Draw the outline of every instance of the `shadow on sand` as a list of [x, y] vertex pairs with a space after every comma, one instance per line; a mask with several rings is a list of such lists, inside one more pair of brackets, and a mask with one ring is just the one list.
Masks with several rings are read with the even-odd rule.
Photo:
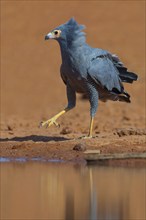
[[51, 136], [41, 136], [35, 135], [31, 135], [29, 136], [20, 137], [6, 138], [0, 138], [0, 142], [16, 141], [17, 142], [29, 141], [38, 142], [45, 142], [54, 141], [59, 142], [57, 141], [62, 141], [71, 140], [63, 137]]

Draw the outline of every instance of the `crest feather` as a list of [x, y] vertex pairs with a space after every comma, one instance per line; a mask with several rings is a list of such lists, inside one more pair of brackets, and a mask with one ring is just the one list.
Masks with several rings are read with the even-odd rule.
[[75, 24], [73, 23], [77, 24], [77, 23], [74, 18], [73, 16], [66, 24], [71, 25]]
[[79, 25], [74, 18], [73, 16], [66, 24], [66, 25], [70, 26], [71, 29], [71, 27], [75, 30], [79, 30], [80, 31], [86, 28], [85, 27], [84, 25]]
[[67, 29], [67, 33], [68, 31], [67, 36], [68, 34], [67, 39], [68, 43], [72, 43], [77, 46], [77, 44], [81, 44], [80, 45], [84, 43], [85, 43], [85, 33], [81, 31], [86, 27], [83, 25], [78, 24], [74, 18], [71, 18], [65, 25]]

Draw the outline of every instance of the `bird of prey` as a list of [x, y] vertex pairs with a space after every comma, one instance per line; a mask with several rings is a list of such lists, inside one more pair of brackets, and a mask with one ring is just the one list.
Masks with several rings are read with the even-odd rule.
[[45, 126], [48, 127], [54, 124], [58, 127], [58, 123], [56, 121], [59, 117], [76, 106], [76, 94], [77, 92], [85, 94], [88, 98], [90, 103], [90, 122], [89, 133], [87, 137], [92, 137], [93, 123], [94, 117], [97, 110], [98, 104], [98, 100], [105, 102], [108, 100], [125, 102], [130, 103], [130, 96], [124, 89], [123, 82], [127, 83], [131, 83], [137, 80], [138, 76], [134, 73], [129, 71], [120, 60], [117, 55], [111, 53], [105, 50], [97, 48], [93, 48], [89, 46], [86, 42], [85, 34], [82, 30], [86, 26], [78, 24], [74, 18], [72, 18], [67, 22], [57, 27], [45, 36], [45, 40], [51, 39], [55, 39], [59, 43], [61, 52], [62, 62], [60, 69], [62, 79], [66, 86], [66, 88], [68, 103], [66, 108], [47, 121], [41, 122], [41, 126]]

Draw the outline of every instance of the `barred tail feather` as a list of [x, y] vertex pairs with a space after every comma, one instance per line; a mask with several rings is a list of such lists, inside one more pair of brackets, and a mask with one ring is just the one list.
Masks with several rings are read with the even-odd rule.
[[124, 82], [129, 83], [133, 83], [134, 80], [135, 82], [138, 78], [137, 74], [136, 74], [132, 72], [127, 71], [127, 68], [125, 67], [117, 67], [119, 71], [120, 75], [119, 73], [119, 76], [123, 83]]
[[130, 96], [127, 96], [123, 94], [124, 95], [119, 95], [118, 98], [119, 101], [124, 102], [131, 103]]

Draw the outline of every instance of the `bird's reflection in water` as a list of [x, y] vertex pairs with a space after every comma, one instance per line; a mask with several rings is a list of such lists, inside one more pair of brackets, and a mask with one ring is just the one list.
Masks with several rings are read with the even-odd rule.
[[74, 219], [74, 211], [75, 213], [74, 206], [74, 193], [73, 189], [70, 189], [73, 187], [67, 187], [66, 191], [65, 206], [65, 220]]
[[[117, 168], [117, 170], [119, 169], [119, 173], [114, 172], [116, 171], [114, 167], [112, 176], [112, 168], [110, 168], [108, 173], [105, 168], [98, 168], [90, 166], [85, 170], [84, 175], [84, 179], [86, 176], [86, 182], [82, 183], [89, 185], [84, 193], [88, 193], [88, 200], [83, 200], [80, 198], [77, 202], [75, 198], [77, 193], [75, 184], [74, 186], [69, 184], [66, 189], [65, 218], [66, 220], [73, 219], [80, 219], [97, 220], [95, 219], [104, 220], [118, 220], [116, 219], [124, 220], [128, 216], [136, 216], [133, 212], [132, 207], [134, 205], [137, 210], [139, 205], [136, 204], [136, 202], [132, 201], [132, 194], [133, 189], [129, 191], [130, 183], [133, 178], [130, 181], [130, 176], [136, 177], [134, 173], [139, 171], [133, 171], [129, 169], [129, 171], [125, 169]], [[100, 169], [105, 172], [105, 177], [101, 177], [101, 172], [98, 178], [98, 170], [96, 169]], [[130, 174], [129, 179], [128, 176], [122, 182], [122, 177], [125, 171]], [[82, 208], [83, 203], [86, 203], [87, 209]], [[143, 207], [143, 217], [144, 215], [144, 205]], [[84, 218], [80, 218], [83, 214]], [[76, 207], [81, 207], [77, 210]], [[120, 172], [122, 175], [120, 179], [120, 176]], [[127, 190], [125, 186], [128, 186]], [[137, 216], [135, 219], [139, 219]], [[139, 212], [140, 216], [142, 213]], [[123, 182], [125, 184], [122, 186]], [[135, 214], [138, 216], [138, 213]], [[136, 185], [136, 183], [133, 184]], [[96, 173], [97, 170], [97, 175]]]
[[94, 186], [93, 179], [93, 175], [91, 167], [89, 170], [90, 180], [90, 220], [94, 220], [97, 219], [97, 200], [96, 191], [96, 187]]
[[145, 219], [145, 169], [123, 168], [96, 166], [87, 166], [58, 164], [34, 162], [30, 163], [1, 163], [1, 216], [3, 220], [10, 219], [47, 219], [52, 220], [56, 219], [73, 220], [116, 220], [135, 219], [133, 220]]

